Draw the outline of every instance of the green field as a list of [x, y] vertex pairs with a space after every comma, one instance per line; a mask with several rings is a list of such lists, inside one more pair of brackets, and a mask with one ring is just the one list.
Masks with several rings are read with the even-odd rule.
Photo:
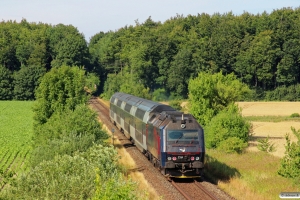
[[0, 191], [4, 188], [5, 184], [9, 181], [11, 177], [24, 170], [26, 170], [26, 161], [30, 154], [31, 148], [31, 140], [33, 132], [33, 114], [32, 107], [34, 102], [30, 101], [0, 101]]

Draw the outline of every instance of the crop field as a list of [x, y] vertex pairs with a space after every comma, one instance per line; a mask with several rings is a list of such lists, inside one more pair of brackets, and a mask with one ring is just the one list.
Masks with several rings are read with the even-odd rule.
[[33, 130], [33, 115], [32, 108], [33, 102], [27, 101], [0, 101], [0, 192], [9, 180], [19, 172], [26, 170], [26, 163], [31, 151], [31, 141]]
[[[237, 103], [242, 109], [242, 115], [253, 124], [253, 135], [249, 142], [250, 144], [246, 152], [242, 154], [228, 154], [215, 150], [207, 149], [207, 154], [212, 158], [218, 160], [216, 165], [216, 171], [221, 172], [228, 175], [230, 178], [223, 180], [218, 180], [218, 186], [229, 194], [237, 199], [243, 199], [247, 200], [254, 199], [278, 199], [278, 195], [282, 192], [288, 191], [291, 192], [299, 192], [299, 185], [294, 183], [293, 180], [279, 176], [277, 172], [280, 166], [280, 159], [284, 156], [286, 143], [285, 136], [288, 132], [292, 141], [297, 141], [291, 130], [291, 126], [298, 130], [300, 129], [300, 117], [293, 118], [289, 116], [294, 113], [300, 113], [300, 102], [239, 102]], [[263, 152], [258, 150], [257, 145], [259, 139], [263, 139], [269, 137], [269, 141], [275, 145], [275, 151], [270, 153]]]
[[270, 152], [275, 156], [280, 157], [284, 156], [286, 140], [285, 139], [285, 135], [288, 133], [292, 141], [296, 141], [296, 137], [292, 134], [291, 127], [293, 127], [298, 131], [300, 128], [300, 118], [290, 118], [289, 116], [294, 113], [300, 114], [300, 102], [239, 102], [238, 104], [242, 109], [242, 115], [251, 121], [253, 128], [253, 136], [249, 143], [250, 143], [249, 150], [254, 151], [258, 151], [257, 146], [257, 140], [269, 137], [269, 141], [274, 144], [275, 148], [276, 148], [274, 152]]

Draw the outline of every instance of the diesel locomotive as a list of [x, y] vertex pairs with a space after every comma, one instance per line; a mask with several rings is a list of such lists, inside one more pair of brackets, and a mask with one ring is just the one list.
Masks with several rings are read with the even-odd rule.
[[170, 106], [123, 93], [118, 92], [113, 95], [110, 100], [110, 119], [139, 150], [145, 154], [153, 165], [159, 169], [164, 176], [178, 178], [196, 178], [201, 177], [204, 166], [205, 149], [204, 142], [204, 133], [203, 129], [191, 114], [185, 114], [182, 112], [176, 110]]

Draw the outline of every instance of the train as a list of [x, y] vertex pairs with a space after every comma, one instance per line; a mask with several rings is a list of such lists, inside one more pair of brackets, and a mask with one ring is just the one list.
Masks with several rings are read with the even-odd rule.
[[117, 92], [110, 97], [110, 109], [109, 113], [111, 122], [133, 143], [164, 176], [171, 178], [201, 178], [203, 174], [205, 154], [204, 131], [202, 127], [192, 115], [181, 112], [168, 105], [145, 99], [121, 92]]

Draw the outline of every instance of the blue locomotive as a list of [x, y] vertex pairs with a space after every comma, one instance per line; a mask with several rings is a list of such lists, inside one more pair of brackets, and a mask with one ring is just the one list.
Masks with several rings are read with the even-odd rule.
[[176, 110], [170, 106], [137, 97], [127, 94], [118, 92], [113, 95], [110, 100], [110, 119], [135, 145], [139, 149], [144, 153], [153, 164], [156, 167], [160, 170], [162, 174], [168, 177], [183, 178], [196, 178], [201, 176], [204, 165], [205, 150], [204, 141], [204, 133], [203, 129], [191, 114], [185, 114]]

